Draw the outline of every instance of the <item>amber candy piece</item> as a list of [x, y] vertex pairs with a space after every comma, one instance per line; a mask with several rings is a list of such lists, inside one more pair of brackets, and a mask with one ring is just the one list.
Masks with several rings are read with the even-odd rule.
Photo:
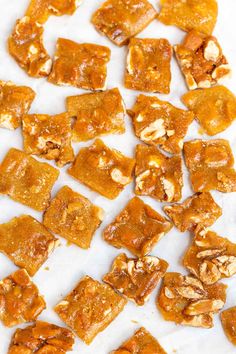
[[217, 190], [224, 193], [236, 191], [236, 172], [233, 167], [234, 163], [234, 158], [228, 141], [223, 139], [209, 140], [208, 141], [197, 139], [195, 140], [189, 141], [184, 144], [184, 153], [186, 165], [189, 170], [192, 187], [195, 192], [206, 192], [212, 190]]
[[232, 307], [228, 309], [221, 312], [221, 320], [224, 331], [227, 337], [232, 344], [236, 346], [236, 307]]
[[49, 204], [51, 190], [59, 175], [59, 171], [53, 167], [46, 163], [39, 162], [30, 156], [23, 152], [14, 148], [11, 148], [0, 165], [0, 194], [5, 194], [10, 196], [14, 200], [42, 212]]
[[155, 18], [157, 13], [151, 4], [146, 0], [131, 0], [127, 1], [121, 0], [106, 0], [101, 6], [92, 16], [92, 22], [97, 30], [108, 37], [115, 45], [121, 46], [128, 43], [129, 39], [134, 36], [140, 32]]
[[172, 321], [179, 324], [196, 327], [209, 328], [213, 327], [213, 317], [214, 313], [218, 313], [224, 306], [226, 299], [226, 290], [227, 286], [221, 283], [210, 285], [205, 285], [195, 277], [190, 275], [184, 276], [179, 273], [166, 273], [160, 292], [157, 298], [157, 305], [166, 321]]
[[138, 257], [142, 257], [150, 253], [153, 248], [158, 241], [172, 228], [172, 224], [148, 205], [140, 199], [136, 197], [131, 199], [126, 206], [110, 225], [108, 225], [104, 231], [104, 239], [113, 246], [119, 248], [123, 247], [128, 249], [132, 253]]
[[150, 39], [132, 38], [129, 43], [129, 50], [127, 58], [127, 65], [125, 75], [125, 88], [150, 92], [157, 92], [167, 94], [170, 92], [170, 87], [171, 77], [170, 64], [172, 53], [171, 44], [165, 39]]
[[127, 301], [115, 292], [109, 285], [103, 284], [95, 280], [88, 276], [84, 276], [80, 281], [73, 291], [64, 298], [61, 302], [56, 305], [55, 310], [60, 317], [86, 344], [90, 344], [97, 335], [97, 334], [101, 332], [114, 320], [123, 309], [127, 302]]

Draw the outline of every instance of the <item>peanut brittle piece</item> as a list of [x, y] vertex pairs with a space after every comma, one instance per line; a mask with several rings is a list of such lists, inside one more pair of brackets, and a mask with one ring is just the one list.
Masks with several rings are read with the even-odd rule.
[[220, 206], [216, 203], [210, 193], [206, 192], [207, 193], [198, 193], [188, 198], [181, 204], [176, 204], [168, 206], [164, 206], [164, 211], [170, 218], [173, 222], [176, 227], [182, 232], [189, 230], [193, 231], [198, 224], [200, 224], [206, 227], [211, 226], [222, 214], [222, 210]]
[[125, 117], [125, 108], [122, 97], [118, 88], [114, 88], [103, 92], [99, 92], [67, 97], [67, 110], [70, 116], [76, 118], [73, 128], [73, 141], [86, 141], [102, 135], [113, 134], [123, 134], [125, 131], [124, 115]]
[[172, 228], [172, 224], [148, 205], [144, 203], [141, 199], [135, 197], [131, 199], [123, 210], [110, 225], [108, 225], [104, 232], [104, 239], [113, 246], [119, 248], [123, 247], [128, 249], [132, 253], [138, 257], [142, 257], [150, 253], [157, 242]]
[[228, 62], [225, 56], [223, 55], [222, 50], [216, 38], [212, 36], [208, 36], [194, 31], [187, 34], [182, 44], [176, 45], [174, 48], [178, 62], [186, 81], [187, 85], [190, 90], [194, 90], [197, 88], [209, 88], [214, 85], [223, 81], [223, 79], [229, 76], [231, 72]]
[[0, 194], [6, 194], [16, 201], [26, 205], [36, 210], [41, 211], [45, 210], [49, 203], [51, 190], [59, 175], [59, 171], [53, 167], [46, 163], [39, 162], [30, 156], [23, 152], [14, 148], [11, 148], [0, 165]]
[[132, 180], [132, 176], [135, 160], [127, 157], [122, 154], [117, 150], [108, 148], [103, 142], [102, 140], [97, 139], [91, 146], [80, 149], [80, 150], [72, 166], [68, 169], [68, 173], [93, 190], [110, 199], [115, 199], [128, 183], [129, 184]]
[[47, 259], [52, 251], [53, 251], [57, 243], [57, 239], [40, 223], [35, 219], [28, 215], [24, 215], [15, 218], [4, 224], [0, 224], [0, 251], [7, 255], [16, 265], [22, 268], [25, 268], [28, 273], [33, 276]]
[[36, 94], [30, 87], [24, 86], [17, 86], [13, 83], [9, 81], [8, 82], [0, 81], [0, 128], [6, 128], [11, 130], [15, 129], [19, 127], [21, 122], [22, 116], [28, 112], [34, 99]]
[[223, 139], [209, 140], [208, 141], [197, 139], [184, 143], [184, 153], [186, 165], [189, 170], [192, 187], [195, 192], [206, 192], [212, 190], [217, 190], [224, 193], [236, 191], [236, 172], [233, 167], [234, 163], [234, 158], [228, 141]]
[[180, 156], [167, 157], [158, 150], [155, 146], [137, 145], [136, 150], [136, 165], [135, 172], [136, 180], [135, 193], [138, 195], [149, 196], [161, 201], [173, 202], [181, 200], [183, 183], [182, 174], [182, 161]]
[[132, 38], [129, 43], [129, 50], [127, 58], [127, 66], [125, 74], [125, 88], [150, 92], [157, 92], [167, 94], [170, 92], [170, 87], [171, 77], [170, 64], [172, 53], [171, 44], [165, 39], [148, 39]]
[[221, 312], [221, 320], [224, 331], [227, 337], [232, 344], [236, 346], [236, 307], [232, 307], [228, 309]]
[[127, 302], [127, 301], [115, 292], [109, 285], [103, 284], [85, 275], [80, 281], [73, 291], [68, 295], [59, 303], [55, 306], [55, 311], [66, 324], [73, 329], [76, 334], [87, 344], [91, 343], [98, 333], [102, 332], [118, 315], [123, 309]]
[[44, 214], [44, 218], [43, 222], [45, 226], [53, 232], [63, 237], [82, 248], [86, 249], [90, 247], [93, 235], [101, 223], [103, 218], [103, 209], [94, 205], [86, 198], [78, 193], [75, 192], [67, 186], [65, 186], [60, 189], [55, 198], [51, 200], [50, 205]]
[[164, 275], [168, 267], [168, 263], [164, 260], [153, 256], [145, 256], [141, 258], [128, 258], [124, 253], [117, 256], [114, 261], [112, 265], [111, 271], [103, 277], [103, 281], [107, 283], [112, 286], [115, 290], [119, 292], [123, 295], [128, 299], [134, 301], [138, 305], [142, 306], [147, 302], [152, 292], [156, 287], [160, 280]]
[[43, 77], [48, 76], [51, 70], [52, 61], [45, 49], [43, 43], [43, 34], [44, 30], [42, 26], [38, 23], [32, 20], [27, 16], [26, 16], [20, 20], [17, 20], [15, 27], [8, 41], [9, 52], [20, 66], [24, 69], [29, 76], [36, 77]]
[[55, 57], [51, 74], [48, 78], [48, 81], [54, 84], [59, 85], [74, 86], [80, 88], [91, 90], [104, 90], [106, 86], [107, 69], [106, 66], [110, 59], [110, 49], [107, 47], [89, 43], [80, 44], [70, 40], [62, 38], [58, 38]]
[[156, 16], [156, 12], [152, 5], [146, 0], [106, 0], [101, 6], [92, 16], [92, 22], [96, 29], [100, 32], [105, 35], [116, 45], [121, 46], [128, 43], [129, 39], [137, 34], [143, 30]]
[[167, 354], [156, 339], [143, 327], [140, 328], [140, 329], [135, 332], [133, 336], [123, 343], [118, 349], [111, 352], [111, 354]]
[[72, 129], [71, 128], [71, 119], [67, 113], [64, 113], [51, 116], [44, 114], [35, 114], [25, 115], [23, 118], [23, 127], [24, 149], [26, 153], [36, 155], [49, 160], [55, 160], [58, 166], [61, 167], [68, 163], [72, 162], [74, 158], [74, 153], [71, 144]]
[[157, 97], [151, 96], [139, 95], [133, 108], [129, 112], [132, 119], [136, 136], [146, 143], [153, 145], [160, 145], [162, 149], [170, 153], [175, 154], [180, 153], [183, 147], [183, 139], [187, 133], [188, 127], [194, 119], [194, 113], [180, 109], [165, 101], [161, 101]]
[[26, 322], [30, 322], [35, 320], [46, 307], [45, 302], [43, 298], [39, 293], [38, 289], [34, 283], [33, 283], [25, 269], [21, 269], [16, 271], [7, 277], [0, 281], [0, 319], [6, 327], [10, 327]]
[[162, 22], [167, 25], [174, 25], [178, 27], [187, 32], [194, 30], [210, 35], [212, 33], [216, 23], [218, 14], [218, 6], [216, 0], [176, 0], [160, 0], [162, 7], [158, 19]]
[[227, 286], [221, 283], [210, 285], [205, 285], [199, 280], [193, 276], [188, 275], [184, 276], [179, 273], [166, 273], [160, 292], [157, 298], [157, 305], [166, 321], [172, 321], [179, 324], [196, 327], [209, 328], [213, 327], [213, 317], [214, 313], [218, 313], [224, 306], [226, 299], [226, 290]]
[[40, 321], [36, 321], [33, 325], [28, 326], [23, 329], [17, 329], [13, 335], [11, 342], [9, 347], [8, 354], [31, 354], [35, 353], [44, 354], [65, 354], [73, 349], [74, 340], [74, 336], [73, 332], [65, 328], [49, 323]]

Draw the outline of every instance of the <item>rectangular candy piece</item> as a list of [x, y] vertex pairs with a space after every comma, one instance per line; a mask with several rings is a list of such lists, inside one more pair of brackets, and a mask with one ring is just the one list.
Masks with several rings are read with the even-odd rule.
[[134, 168], [135, 160], [125, 156], [117, 150], [108, 148], [103, 142], [102, 140], [97, 139], [91, 146], [80, 149], [80, 150], [72, 166], [68, 170], [69, 174], [93, 190], [99, 193], [109, 199], [115, 199], [128, 183], [129, 184], [132, 180], [132, 175]]
[[35, 219], [27, 215], [23, 215], [15, 218], [4, 224], [0, 224], [0, 251], [7, 255], [16, 265], [22, 268], [25, 268], [28, 273], [33, 276], [47, 259], [56, 246], [57, 244], [57, 239], [40, 223]]
[[1, 303], [0, 319], [6, 327], [11, 327], [22, 323], [35, 321], [40, 314], [46, 307], [45, 302], [43, 298], [39, 293], [38, 289], [34, 283], [33, 283], [25, 269], [20, 269], [22, 270], [18, 270], [7, 277], [0, 281], [0, 305]]
[[123, 343], [118, 349], [111, 352], [111, 354], [167, 354], [156, 339], [143, 327], [140, 328], [140, 329], [135, 332], [133, 336]]
[[179, 273], [166, 273], [161, 289], [156, 301], [157, 306], [166, 321], [172, 321], [178, 324], [189, 326], [207, 328], [213, 327], [213, 315], [222, 309], [226, 301], [226, 290], [227, 286], [221, 283], [210, 285], [205, 285], [195, 277], [190, 275], [184, 276]]
[[71, 144], [72, 129], [71, 128], [71, 119], [67, 113], [64, 113], [51, 116], [44, 114], [37, 114], [25, 115], [23, 118], [23, 127], [24, 149], [26, 153], [37, 155], [40, 157], [50, 160], [55, 160], [57, 165], [61, 167], [73, 161], [74, 157], [74, 153]]
[[49, 203], [51, 190], [59, 175], [59, 171], [55, 168], [46, 163], [39, 162], [30, 156], [23, 152], [14, 148], [11, 148], [0, 165], [0, 194], [6, 194], [16, 201], [26, 205], [36, 210], [41, 211], [45, 210]]
[[111, 271], [103, 277], [103, 281], [112, 286], [115, 290], [119, 292], [123, 295], [128, 299], [134, 301], [138, 305], [142, 306], [147, 302], [152, 292], [156, 287], [159, 282], [164, 275], [168, 267], [168, 263], [164, 260], [153, 256], [145, 256], [141, 258], [128, 258], [124, 253], [117, 256], [114, 261], [112, 265]]
[[227, 337], [232, 344], [236, 346], [236, 306], [235, 306], [221, 312], [221, 320], [223, 329]]
[[189, 141], [184, 144], [184, 153], [186, 165], [189, 170], [192, 187], [195, 192], [206, 192], [212, 190], [217, 190], [224, 193], [236, 191], [236, 172], [234, 168], [234, 158], [228, 141], [223, 139], [209, 140], [203, 140], [198, 139]]
[[129, 50], [127, 58], [127, 66], [125, 76], [125, 88], [149, 92], [157, 92], [167, 94], [170, 92], [171, 75], [170, 66], [172, 51], [170, 43], [165, 39], [148, 39], [132, 38], [129, 43]]
[[231, 72], [227, 59], [223, 54], [222, 50], [216, 38], [212, 36], [208, 36], [195, 31], [192, 31], [187, 34], [182, 44], [178, 45], [174, 47], [178, 62], [186, 81], [187, 85], [190, 90], [194, 90], [198, 88], [208, 88], [223, 81], [223, 79], [229, 76]]
[[106, 86], [107, 70], [107, 64], [109, 61], [111, 52], [108, 47], [102, 46], [96, 44], [86, 43], [81, 44], [64, 38], [59, 38], [57, 41], [57, 46], [52, 71], [47, 81], [57, 85], [76, 86], [74, 87], [90, 90], [105, 90]]
[[128, 43], [129, 39], [134, 36], [140, 32], [155, 18], [157, 13], [151, 4], [146, 0], [106, 0], [101, 6], [92, 16], [92, 22], [97, 30], [108, 37], [115, 45], [121, 46]]
[[54, 199], [52, 199], [48, 208], [44, 214], [43, 222], [45, 226], [53, 232], [65, 238], [69, 241], [84, 249], [89, 249], [94, 233], [101, 223], [103, 218], [103, 209], [94, 205], [86, 198], [78, 193], [75, 192], [67, 186], [63, 186], [58, 192]]
[[136, 150], [136, 165], [135, 172], [136, 180], [135, 193], [138, 195], [149, 196], [161, 201], [173, 202], [181, 200], [182, 195], [182, 188], [183, 184], [182, 173], [182, 161], [180, 155], [178, 155], [171, 157], [166, 156], [159, 151], [155, 146], [137, 145]]
[[192, 112], [180, 109], [174, 106], [168, 102], [159, 100], [156, 96], [151, 96], [139, 95], [134, 106], [128, 112], [132, 119], [133, 124], [136, 136], [146, 143], [152, 145], [160, 145], [161, 148], [169, 153], [175, 154], [179, 154], [183, 147], [183, 140], [187, 132], [189, 126], [192, 122], [194, 118], [194, 114]]
[[172, 228], [172, 224], [148, 205], [140, 199], [136, 197], [131, 199], [123, 210], [110, 225], [108, 225], [104, 231], [104, 239], [113, 246], [119, 248], [127, 248], [130, 252], [139, 257], [143, 257], [152, 251], [153, 248], [160, 239]]
[[12, 130], [17, 128], [20, 126], [22, 117], [25, 114], [27, 114], [36, 95], [36, 94], [30, 87], [24, 86], [17, 86], [12, 82], [0, 81], [0, 128], [6, 128]]
[[124, 124], [125, 108], [124, 103], [118, 87], [104, 92], [99, 92], [67, 97], [66, 103], [68, 112], [70, 116], [76, 119], [73, 128], [73, 140], [78, 142], [81, 141], [86, 141], [102, 135], [115, 134], [123, 134], [125, 131], [125, 122]]
[[184, 232], [188, 230], [193, 231], [199, 223], [200, 224], [206, 227], [211, 226], [222, 214], [222, 210], [220, 206], [216, 203], [210, 193], [206, 192], [207, 193], [198, 193], [186, 199], [183, 203], [179, 204], [175, 204], [168, 206], [164, 206], [164, 211], [170, 218], [179, 231]]
[[55, 310], [60, 317], [86, 344], [90, 344], [97, 335], [97, 334], [101, 332], [114, 320], [123, 309], [127, 302], [127, 301], [115, 292], [109, 285], [103, 284], [85, 275], [80, 281], [73, 291], [64, 298], [61, 302], [56, 305]]

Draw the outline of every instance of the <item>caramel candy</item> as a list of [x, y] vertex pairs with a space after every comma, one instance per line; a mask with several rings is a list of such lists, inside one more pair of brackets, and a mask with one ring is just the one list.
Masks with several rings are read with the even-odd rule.
[[226, 285], [219, 283], [211, 285], [205, 285], [198, 279], [190, 275], [184, 276], [179, 273], [166, 273], [160, 292], [157, 298], [157, 305], [166, 321], [172, 321], [178, 324], [196, 327], [209, 328], [213, 327], [213, 317], [214, 313], [218, 313], [224, 306], [226, 299]]
[[187, 32], [194, 30], [210, 35], [212, 33], [216, 23], [218, 12], [218, 6], [216, 0], [176, 0], [160, 0], [162, 7], [158, 19], [162, 22], [167, 25], [174, 25], [178, 27]]
[[107, 64], [109, 62], [111, 53], [109, 48], [95, 44], [86, 43], [80, 44], [70, 40], [62, 38], [58, 38], [55, 57], [51, 74], [48, 78], [48, 81], [54, 84], [68, 86], [74, 86], [80, 88], [91, 90], [103, 90], [106, 88]]
[[229, 340], [232, 344], [236, 346], [236, 307], [232, 307], [222, 312], [221, 313], [221, 320], [224, 331]]
[[223, 139], [211, 140], [208, 141], [204, 140], [196, 140], [198, 139], [184, 143], [184, 149], [185, 161], [190, 173], [190, 177], [193, 190], [196, 192], [206, 192], [212, 190], [217, 190], [221, 192], [232, 192], [236, 191], [236, 172], [233, 167], [234, 163], [234, 158], [228, 141]]
[[102, 140], [97, 139], [91, 146], [83, 148], [80, 150], [71, 168], [69, 168], [68, 173], [93, 190], [110, 199], [115, 199], [128, 183], [129, 184], [132, 180], [132, 176], [135, 160], [127, 157], [122, 154], [117, 150], [108, 148], [103, 142]]
[[31, 354], [35, 353], [44, 354], [65, 354], [73, 349], [74, 339], [74, 334], [69, 330], [65, 328], [49, 323], [40, 321], [36, 321], [33, 325], [28, 326], [23, 329], [17, 329], [13, 336], [9, 347], [8, 354]]
[[164, 275], [168, 267], [168, 263], [166, 261], [153, 256], [145, 256], [141, 258], [129, 258], [123, 253], [116, 257], [114, 261], [110, 272], [103, 277], [103, 281], [107, 283], [112, 286], [115, 290], [119, 292], [123, 295], [130, 300], [134, 301], [136, 304], [141, 306], [145, 304], [149, 298], [152, 292], [156, 287], [160, 280]]
[[22, 216], [14, 218], [7, 223], [3, 224], [0, 224], [0, 251], [7, 255], [16, 265], [22, 268], [25, 268], [28, 273], [33, 276], [47, 259], [56, 246], [57, 240], [42, 224], [30, 216], [26, 215], [22, 215]]
[[0, 283], [0, 319], [6, 327], [10, 327], [26, 322], [30, 322], [35, 320], [46, 307], [45, 302], [43, 298], [39, 293], [38, 289], [34, 283], [31, 280], [26, 270], [22, 269], [18, 270], [2, 280]]
[[58, 166], [61, 167], [68, 163], [72, 162], [74, 158], [74, 153], [71, 144], [71, 137], [72, 133], [70, 116], [66, 113], [56, 115], [52, 116], [44, 114], [37, 114], [25, 115], [23, 118], [23, 127], [24, 149], [26, 153], [36, 155], [49, 160], [55, 160]]
[[0, 194], [5, 194], [10, 196], [14, 200], [39, 211], [43, 211], [49, 203], [51, 190], [59, 175], [59, 171], [53, 167], [46, 163], [39, 162], [25, 153], [14, 148], [11, 148], [0, 165]]
[[236, 117], [236, 98], [234, 94], [224, 86], [218, 86], [214, 87], [200, 90], [191, 91], [182, 96], [182, 100], [185, 105], [195, 114], [196, 118], [203, 129], [208, 135], [215, 135], [223, 131], [229, 127]]
[[226, 57], [223, 55], [222, 50], [216, 38], [212, 36], [208, 36], [192, 30], [191, 32], [187, 34], [182, 44], [178, 45], [174, 47], [178, 62], [186, 81], [188, 87], [191, 91], [197, 88], [209, 88], [214, 85], [222, 82], [224, 78], [229, 76], [231, 72]]
[[143, 30], [156, 16], [156, 12], [152, 5], [146, 0], [131, 0], [127, 1], [121, 0], [106, 0], [101, 6], [94, 14], [92, 18], [92, 22], [97, 30], [108, 37], [115, 45], [121, 46], [128, 43], [129, 39], [137, 34]]
[[46, 227], [56, 233], [82, 248], [87, 249], [90, 247], [91, 241], [94, 233], [101, 223], [103, 218], [103, 211], [101, 208], [94, 205], [85, 197], [75, 192], [67, 186], [60, 189], [56, 196], [51, 202], [45, 213], [43, 222]]
[[183, 147], [183, 139], [187, 133], [188, 127], [192, 122], [194, 118], [194, 113], [180, 109], [165, 101], [161, 101], [157, 97], [151, 96], [139, 95], [133, 108], [128, 112], [132, 118], [136, 136], [146, 143], [153, 145], [160, 145], [162, 149], [172, 154], [176, 154], [180, 153]]
[[158, 241], [172, 228], [172, 224], [148, 205], [140, 199], [136, 197], [131, 199], [123, 210], [110, 225], [108, 225], [104, 232], [104, 239], [113, 246], [119, 248], [127, 248], [130, 252], [139, 257], [142, 257], [150, 253], [153, 248]]
[[27, 16], [26, 16], [20, 20], [17, 20], [15, 27], [11, 35], [8, 40], [9, 52], [20, 66], [24, 69], [29, 76], [36, 77], [43, 77], [48, 76], [51, 70], [52, 62], [43, 44], [43, 33], [44, 31], [43, 26], [31, 19]]
[[123, 309], [126, 304], [126, 300], [116, 293], [109, 285], [103, 284], [85, 275], [80, 281], [73, 291], [62, 300], [61, 302], [56, 305], [55, 310], [60, 317], [86, 344], [90, 344], [97, 335], [97, 334], [101, 332], [114, 320]]
[[157, 92], [167, 94], [170, 92], [170, 87], [171, 77], [170, 64], [172, 53], [171, 44], [165, 39], [148, 39], [132, 38], [129, 43], [129, 50], [127, 58], [127, 66], [125, 76], [125, 88], [150, 92]]
[[164, 208], [165, 213], [170, 217], [176, 227], [182, 232], [189, 230], [193, 231], [198, 224], [207, 227], [212, 225], [222, 214], [222, 210], [220, 206], [216, 204], [210, 193], [206, 192], [207, 193], [198, 193], [186, 199], [183, 203], [166, 206]]
[[30, 87], [24, 86], [17, 86], [11, 82], [0, 81], [0, 128], [6, 128], [11, 130], [15, 129], [19, 127], [21, 122], [22, 116], [28, 112], [34, 99], [36, 94]]
[[149, 196], [161, 201], [173, 202], [181, 200], [183, 183], [182, 176], [182, 161], [180, 156], [167, 157], [163, 154], [154, 146], [137, 145], [136, 150], [136, 160], [137, 162], [135, 170], [136, 181], [135, 192], [138, 195]]
[[111, 352], [111, 354], [167, 354], [156, 339], [143, 327], [140, 328], [140, 329], [135, 332], [133, 336], [121, 345], [118, 349]]

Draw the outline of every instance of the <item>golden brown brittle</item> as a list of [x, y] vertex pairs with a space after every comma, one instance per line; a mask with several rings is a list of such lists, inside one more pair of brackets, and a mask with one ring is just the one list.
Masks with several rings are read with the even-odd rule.
[[221, 312], [221, 320], [224, 331], [229, 340], [232, 344], [236, 346], [236, 307], [232, 307], [228, 309]]

